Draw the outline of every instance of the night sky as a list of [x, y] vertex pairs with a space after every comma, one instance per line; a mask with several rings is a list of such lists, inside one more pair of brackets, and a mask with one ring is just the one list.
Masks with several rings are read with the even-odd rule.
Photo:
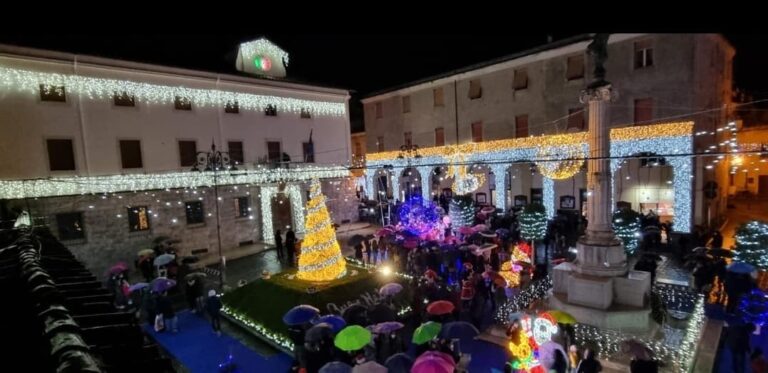
[[[253, 33], [246, 35], [107, 35], [0, 35], [0, 43], [32, 47], [216, 72], [232, 73], [238, 44], [264, 35], [291, 55], [287, 76], [293, 80], [353, 90], [353, 101], [368, 93], [534, 47], [546, 43], [547, 34], [514, 36], [493, 34], [483, 35], [310, 35], [294, 34], [290, 35]], [[736, 85], [754, 94], [754, 98], [768, 98], [768, 75], [763, 72], [768, 63], [768, 49], [763, 47], [768, 40], [768, 35], [725, 34], [737, 49], [734, 67]], [[353, 130], [362, 129], [361, 107], [352, 103]], [[550, 34], [555, 41], [578, 33], [556, 34]]]

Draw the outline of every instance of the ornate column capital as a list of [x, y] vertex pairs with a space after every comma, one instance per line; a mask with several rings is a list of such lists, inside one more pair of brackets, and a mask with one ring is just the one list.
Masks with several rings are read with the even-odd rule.
[[579, 99], [582, 104], [587, 104], [592, 101], [606, 101], [610, 102], [618, 99], [618, 92], [612, 89], [612, 84], [607, 84], [601, 86], [588, 88], [581, 91]]

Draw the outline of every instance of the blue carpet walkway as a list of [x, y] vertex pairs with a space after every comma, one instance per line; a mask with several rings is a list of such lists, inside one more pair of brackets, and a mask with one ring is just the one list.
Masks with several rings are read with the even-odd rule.
[[168, 332], [157, 333], [145, 323], [145, 328], [166, 350], [192, 373], [214, 373], [219, 372], [218, 365], [226, 360], [229, 353], [231, 353], [240, 372], [244, 373], [261, 372], [280, 373], [289, 371], [292, 360], [287, 354], [279, 353], [269, 357], [265, 357], [245, 346], [237, 340], [225, 334], [218, 336], [213, 332], [208, 321], [187, 311], [178, 313], [180, 333], [175, 334]]

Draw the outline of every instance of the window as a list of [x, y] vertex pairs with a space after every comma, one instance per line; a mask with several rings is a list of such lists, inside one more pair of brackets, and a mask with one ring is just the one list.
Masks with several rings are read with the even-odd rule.
[[238, 114], [239, 112], [239, 102], [237, 101], [228, 101], [225, 106], [225, 110], [224, 108], [225, 113]]
[[175, 96], [175, 100], [174, 105], [176, 110], [183, 110], [188, 111], [192, 110], [192, 103], [190, 98], [179, 96]]
[[315, 162], [314, 155], [314, 143], [310, 142], [304, 142], [303, 145], [303, 156], [304, 162], [310, 163], [314, 163]]
[[471, 123], [471, 127], [472, 141], [475, 142], [482, 142], [483, 140], [483, 131], [482, 122], [477, 122]]
[[404, 132], [404, 144], [407, 146], [411, 146], [412, 144], [412, 132], [408, 131], [410, 132]]
[[234, 199], [236, 217], [244, 218], [245, 217], [250, 217], [251, 213], [250, 198], [246, 196], [244, 197], [238, 197]]
[[131, 232], [146, 231], [150, 229], [148, 213], [146, 206], [136, 206], [132, 207], [128, 207], [127, 211], [129, 226], [129, 231]]
[[119, 92], [115, 91], [113, 97], [115, 107], [116, 106], [131, 107], [135, 107], [135, 97], [132, 95], [128, 95], [127, 91]]
[[183, 167], [195, 166], [197, 162], [197, 158], [196, 141], [192, 141], [180, 140], [179, 142], [178, 140], [180, 159], [180, 165]]
[[528, 137], [529, 133], [528, 124], [528, 115], [519, 115], [515, 117], [515, 137], [517, 138]]
[[445, 146], [444, 128], [440, 127], [442, 128], [436, 128], [435, 131], [435, 146]]
[[306, 108], [303, 108], [301, 109], [300, 118], [305, 119], [311, 119], [311, 114], [310, 110]]
[[520, 90], [527, 89], [528, 85], [528, 77], [526, 69], [519, 69], [514, 71], [513, 89]]
[[240, 165], [244, 164], [244, 160], [243, 143], [242, 141], [228, 141], [228, 151], [232, 164], [236, 165]]
[[381, 102], [377, 102], [376, 104], [375, 102], [375, 112], [376, 118], [383, 118], [383, 109], [382, 104]]
[[187, 225], [205, 223], [205, 218], [203, 209], [203, 205], [202, 201], [193, 201], [185, 203], [186, 220], [187, 220]]
[[580, 130], [584, 130], [585, 126], [584, 108], [573, 108], [568, 110], [569, 117], [568, 118], [568, 123], [567, 128], [570, 129], [572, 128]]
[[76, 169], [73, 147], [73, 143], [71, 139], [48, 139], [47, 143], [50, 171], [71, 171]]
[[267, 141], [268, 160], [271, 162], [280, 162], [281, 158], [281, 143], [278, 141]]
[[120, 140], [119, 143], [121, 156], [122, 166], [123, 169], [140, 168], [144, 167], [143, 166], [140, 141], [138, 140]]
[[433, 97], [434, 107], [440, 107], [444, 106], [444, 91], [442, 87], [438, 88], [433, 89]]
[[377, 151], [382, 152], [384, 151], [384, 138], [383, 136], [379, 136], [377, 139]]
[[402, 97], [402, 105], [403, 113], [409, 113], [411, 110], [411, 105], [410, 96], [406, 96]]
[[269, 104], [265, 109], [265, 115], [268, 116], [277, 116], [277, 109], [275, 105]]
[[639, 69], [653, 66], [653, 51], [650, 40], [643, 40], [645, 41], [634, 42], [634, 55], [635, 59], [634, 63], [635, 69]]
[[66, 92], [64, 86], [57, 86], [45, 84], [40, 84], [39, 86], [41, 101], [66, 102]]
[[634, 121], [636, 125], [641, 124], [644, 122], [648, 122], [652, 120], [653, 103], [651, 98], [645, 98], [641, 99], [634, 99]]
[[83, 220], [83, 216], [81, 212], [73, 212], [69, 213], [56, 214], [57, 227], [58, 226], [59, 239], [63, 241], [68, 240], [76, 240], [85, 238], [85, 234]]
[[470, 83], [469, 94], [469, 98], [472, 99], [478, 99], [482, 97], [482, 87], [480, 81], [481, 80], [471, 80]]
[[570, 80], [574, 80], [584, 78], [584, 58], [583, 54], [578, 56], [572, 56], [567, 58], [566, 79], [570, 81]]

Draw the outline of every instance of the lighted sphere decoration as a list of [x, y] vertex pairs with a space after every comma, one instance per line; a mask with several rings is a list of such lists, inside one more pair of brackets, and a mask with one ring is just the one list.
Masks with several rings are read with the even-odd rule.
[[424, 201], [420, 195], [414, 195], [407, 200], [404, 204], [400, 206], [399, 214], [400, 222], [404, 230], [416, 235], [424, 235], [436, 229], [440, 219], [440, 215], [435, 205], [430, 201]]
[[570, 178], [580, 171], [584, 163], [585, 153], [579, 146], [570, 146], [566, 147], [562, 146], [560, 147], [546, 147], [539, 150], [537, 157], [539, 160], [536, 164], [541, 174], [550, 179], [560, 180]]

